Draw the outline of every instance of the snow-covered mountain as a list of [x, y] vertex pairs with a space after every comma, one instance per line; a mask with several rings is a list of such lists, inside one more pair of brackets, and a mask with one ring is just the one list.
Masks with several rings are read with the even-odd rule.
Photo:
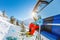
[[24, 23], [27, 27], [31, 22], [34, 22], [34, 19], [33, 18], [29, 18], [25, 20], [24, 19]]
[[[26, 37], [26, 34], [25, 34], [28, 30], [28, 29], [27, 26], [28, 28], [29, 23], [33, 22], [34, 20], [30, 18], [26, 20], [24, 20], [25, 30], [25, 32], [21, 32], [21, 28], [22, 30], [21, 26], [19, 26], [12, 24], [8, 21], [10, 21], [10, 19], [6, 18], [1, 15], [0, 18], [0, 40], [36, 40], [37, 39], [36, 36], [38, 35], [38, 31], [37, 33], [36, 31], [34, 35], [30, 37]], [[1, 12], [0, 12], [1, 14], [3, 13]], [[21, 21], [20, 20], [20, 22], [21, 22]], [[22, 34], [23, 34], [23, 35], [22, 36]]]

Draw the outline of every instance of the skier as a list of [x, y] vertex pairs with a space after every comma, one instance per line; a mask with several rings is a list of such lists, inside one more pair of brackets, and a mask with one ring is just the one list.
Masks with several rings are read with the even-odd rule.
[[32, 35], [33, 35], [35, 31], [39, 29], [39, 25], [32, 23], [29, 25], [29, 34]]
[[[41, 31], [39, 30], [41, 27], [41, 26], [43, 23], [42, 19], [38, 19], [38, 20], [29, 24], [29, 31], [26, 33], [29, 35], [34, 35], [35, 31]], [[39, 33], [40, 33], [41, 32], [39, 32]]]

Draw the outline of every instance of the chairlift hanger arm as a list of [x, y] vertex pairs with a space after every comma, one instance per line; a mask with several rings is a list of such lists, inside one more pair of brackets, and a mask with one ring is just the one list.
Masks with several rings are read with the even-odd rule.
[[45, 4], [49, 4], [49, 2], [42, 0], [38, 0], [38, 1], [33, 10], [33, 12], [37, 12], [36, 11], [38, 7], [41, 3]]

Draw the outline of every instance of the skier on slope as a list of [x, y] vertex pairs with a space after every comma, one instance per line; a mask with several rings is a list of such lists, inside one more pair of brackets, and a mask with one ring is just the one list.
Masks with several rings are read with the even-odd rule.
[[29, 26], [29, 32], [26, 34], [30, 35], [34, 35], [35, 31], [38, 31], [41, 26], [43, 22], [41, 18], [37, 19], [39, 20], [35, 20], [35, 22], [30, 23]]

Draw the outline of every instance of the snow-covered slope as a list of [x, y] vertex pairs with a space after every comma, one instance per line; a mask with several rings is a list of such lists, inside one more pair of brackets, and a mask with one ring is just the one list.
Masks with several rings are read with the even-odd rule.
[[[10, 20], [9, 19], [2, 16], [2, 13], [0, 16], [0, 40], [39, 40], [35, 37], [38, 35], [38, 32], [36, 31], [33, 36], [29, 37], [26, 36], [26, 32], [29, 30], [28, 26], [31, 22], [35, 21], [34, 20], [30, 18], [26, 20], [24, 20], [25, 31], [23, 32], [21, 32], [21, 28], [22, 30], [21, 26], [14, 25], [9, 22]], [[1, 12], [0, 11], [0, 13], [1, 13]]]
[[38, 35], [38, 32], [35, 32], [35, 34], [33, 36], [29, 37], [26, 36], [26, 33], [28, 29], [26, 28], [25, 27], [26, 31], [25, 32], [21, 32], [21, 27], [13, 25], [11, 25], [9, 30], [8, 35], [7, 33], [4, 39], [5, 40], [7, 40], [8, 37], [12, 37], [12, 39], [16, 38], [18, 40], [36, 40], [36, 36]]
[[1, 16], [0, 18], [0, 40], [2, 40], [4, 38], [5, 34], [7, 34], [10, 27], [10, 23], [6, 22], [6, 20], [4, 20]]

